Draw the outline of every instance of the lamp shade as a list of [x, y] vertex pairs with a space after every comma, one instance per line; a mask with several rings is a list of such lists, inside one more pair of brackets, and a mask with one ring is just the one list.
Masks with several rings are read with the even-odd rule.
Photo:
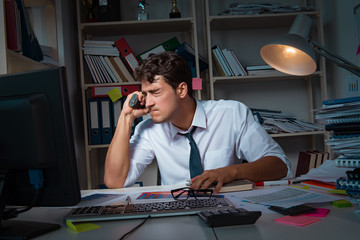
[[260, 53], [265, 62], [277, 70], [288, 74], [302, 76], [312, 74], [316, 69], [316, 60], [314, 52], [311, 46], [302, 36], [295, 34], [286, 34], [279, 37], [263, 47], [261, 49]]
[[265, 62], [274, 68], [282, 72], [289, 74], [302, 76], [312, 74], [316, 69], [316, 58], [312, 47], [307, 40], [310, 31], [312, 19], [305, 15], [298, 15], [295, 19], [288, 33], [275, 39], [261, 49], [260, 53]]

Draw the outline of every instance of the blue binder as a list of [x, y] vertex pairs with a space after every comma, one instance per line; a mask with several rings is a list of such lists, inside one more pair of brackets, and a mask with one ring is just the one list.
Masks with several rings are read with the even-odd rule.
[[100, 100], [100, 104], [101, 124], [101, 143], [104, 144], [110, 144], [111, 141], [113, 136], [113, 127], [112, 104], [110, 99], [108, 98], [103, 98], [101, 99]]
[[101, 124], [99, 116], [100, 116], [99, 102], [98, 99], [90, 98], [89, 100], [88, 98], [89, 120], [89, 139], [90, 145], [96, 145], [101, 144], [101, 131], [100, 124]]

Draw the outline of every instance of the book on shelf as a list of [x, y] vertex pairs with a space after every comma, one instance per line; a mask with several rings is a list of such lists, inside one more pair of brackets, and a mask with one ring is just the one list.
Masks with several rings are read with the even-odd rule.
[[239, 66], [237, 66], [237, 63], [233, 57], [233, 56], [228, 49], [222, 49], [223, 54], [229, 65], [235, 77], [236, 76], [242, 76], [243, 74]]
[[214, 69], [215, 69], [218, 76], [226, 76], [226, 74], [223, 67], [222, 68], [221, 63], [219, 59], [219, 58], [215, 52], [215, 49], [212, 49], [211, 54], [212, 52], [212, 61], [213, 59]]
[[[195, 66], [196, 62], [195, 64], [196, 57], [195, 59], [195, 51], [191, 46], [191, 45], [186, 42], [183, 42], [182, 44], [175, 49], [175, 53], [176, 53], [187, 61], [191, 66]], [[208, 64], [207, 60], [203, 57], [204, 56], [198, 55], [199, 59], [199, 67], [200, 73], [208, 68]]]
[[263, 70], [273, 70], [274, 68], [269, 65], [268, 65], [264, 64], [266, 65], [250, 65], [245, 67], [246, 70], [248, 71]]
[[297, 164], [296, 172], [295, 176], [298, 177], [307, 173], [311, 170], [311, 169], [316, 168], [323, 164], [327, 159], [328, 161], [329, 153], [320, 151], [300, 151], [299, 154]]
[[129, 72], [133, 73], [133, 72], [138, 65], [138, 60], [135, 55], [129, 44], [127, 42], [125, 38], [120, 38], [119, 40], [115, 41], [115, 45], [119, 51], [121, 57], [124, 62], [125, 66], [128, 68]]
[[115, 82], [123, 82], [123, 81], [117, 70], [116, 71], [115, 67], [108, 56], [104, 56], [104, 59], [106, 63], [110, 69], [111, 72], [114, 78], [115, 78]]
[[242, 72], [243, 77], [244, 76], [248, 75], [248, 74], [244, 67], [239, 60], [236, 55], [234, 51], [232, 50], [230, 50], [230, 52], [232, 55], [238, 67], [240, 68], [239, 71]]
[[114, 57], [113, 59], [120, 70], [123, 74], [125, 78], [125, 81], [124, 80], [123, 78], [124, 83], [125, 82], [132, 82], [136, 82], [132, 75], [128, 69], [125, 65], [120, 57]]
[[[254, 189], [255, 185], [254, 182], [245, 179], [241, 179], [239, 180], [235, 180], [232, 182], [224, 184], [220, 190], [219, 193], [224, 193], [228, 192], [241, 191], [250, 190]], [[208, 188], [213, 189], [215, 189], [214, 188], [216, 184], [215, 184]]]
[[6, 0], [4, 1], [5, 17], [6, 35], [7, 41], [7, 48], [14, 51], [21, 51], [21, 34], [20, 17], [18, 8], [17, 4], [15, 0]]
[[[234, 74], [231, 69], [230, 66], [225, 57], [220, 46], [217, 44], [211, 48], [214, 53], [215, 59], [215, 66], [221, 66], [218, 68], [216, 68], [217, 71], [220, 76], [234, 76]], [[225, 75], [221, 75], [223, 71]], [[218, 63], [220, 64], [217, 64]]]

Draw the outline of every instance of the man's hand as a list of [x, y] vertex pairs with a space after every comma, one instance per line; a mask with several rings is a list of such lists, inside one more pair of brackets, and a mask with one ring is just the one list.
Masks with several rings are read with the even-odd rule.
[[149, 111], [149, 109], [145, 107], [146, 108], [141, 108], [135, 109], [130, 107], [129, 103], [132, 96], [136, 94], [140, 103], [140, 104], [145, 106], [146, 102], [145, 96], [141, 93], [142, 92], [137, 91], [128, 95], [125, 102], [123, 106], [122, 112], [125, 114], [132, 114], [134, 118], [138, 118], [142, 116], [147, 114]]
[[191, 187], [194, 189], [204, 189], [209, 188], [213, 183], [217, 183], [214, 189], [214, 194], [218, 193], [223, 185], [223, 184], [231, 182], [236, 179], [235, 178], [236, 174], [234, 170], [233, 171], [232, 166], [229, 166], [221, 168], [206, 171], [202, 174], [192, 179], [192, 183]]

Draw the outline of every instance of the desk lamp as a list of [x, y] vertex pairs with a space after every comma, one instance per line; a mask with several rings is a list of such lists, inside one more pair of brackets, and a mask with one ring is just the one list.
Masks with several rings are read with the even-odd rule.
[[260, 53], [265, 62], [277, 70], [291, 75], [304, 76], [309, 75], [316, 71], [316, 58], [314, 52], [319, 54], [343, 68], [360, 77], [360, 68], [345, 59], [326, 49], [318, 43], [309, 39], [308, 38], [312, 22], [311, 18], [305, 15], [298, 15], [295, 19], [288, 33], [273, 40], [268, 44], [262, 47]]

